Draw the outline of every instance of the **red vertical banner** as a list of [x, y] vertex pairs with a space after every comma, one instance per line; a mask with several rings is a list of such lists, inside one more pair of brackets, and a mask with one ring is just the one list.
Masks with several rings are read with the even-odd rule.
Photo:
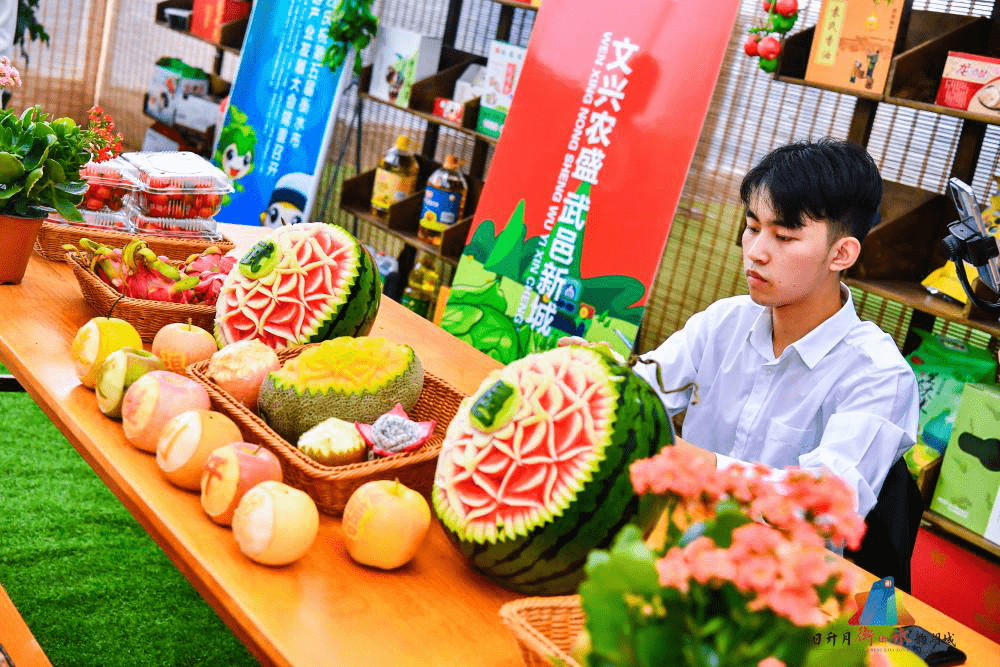
[[506, 364], [533, 351], [550, 349], [561, 336], [578, 335], [593, 341], [606, 341], [622, 353], [632, 348], [706, 114], [738, 8], [738, 0], [697, 3], [668, 0], [622, 0], [612, 3], [595, 0], [545, 0], [536, 21], [518, 85], [449, 297], [441, 326]]

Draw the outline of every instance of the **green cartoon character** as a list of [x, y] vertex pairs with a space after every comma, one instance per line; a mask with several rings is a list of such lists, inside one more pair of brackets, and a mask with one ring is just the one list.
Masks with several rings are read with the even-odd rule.
[[[253, 171], [254, 163], [254, 153], [256, 145], [256, 134], [254, 128], [247, 123], [247, 115], [239, 110], [236, 106], [231, 105], [229, 110], [230, 116], [230, 122], [226, 124], [222, 130], [214, 157], [215, 162], [219, 165], [233, 184], [234, 188], [237, 192], [243, 192], [244, 187], [237, 181]], [[230, 195], [226, 195], [223, 200], [223, 205], [228, 204], [231, 199]]]

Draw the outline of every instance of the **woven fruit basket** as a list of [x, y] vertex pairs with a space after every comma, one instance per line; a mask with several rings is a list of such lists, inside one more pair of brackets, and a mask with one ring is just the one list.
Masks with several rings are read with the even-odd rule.
[[210, 246], [217, 246], [223, 254], [235, 248], [235, 244], [224, 236], [215, 241], [197, 238], [167, 237], [139, 234], [116, 230], [67, 224], [46, 220], [42, 224], [35, 242], [34, 249], [37, 254], [50, 261], [66, 261], [66, 251], [64, 245], [78, 246], [80, 239], [86, 238], [113, 248], [121, 248], [136, 238], [142, 238], [153, 252], [172, 260], [181, 261], [186, 260], [190, 255], [202, 252]]
[[581, 667], [571, 655], [575, 642], [584, 625], [584, 617], [578, 595], [524, 598], [504, 604], [500, 610], [501, 620], [514, 632], [527, 667]]
[[[285, 483], [302, 490], [312, 497], [320, 511], [336, 516], [341, 515], [351, 494], [365, 482], [377, 480], [396, 480], [430, 498], [437, 461], [445, 431], [465, 396], [447, 382], [426, 371], [419, 399], [408, 415], [416, 421], [435, 420], [437, 425], [431, 438], [415, 451], [342, 466], [325, 466], [308, 457], [274, 431], [257, 415], [212, 381], [207, 375], [208, 361], [202, 361], [187, 367], [188, 375], [206, 387], [215, 410], [226, 414], [235, 421], [249, 442], [264, 446], [275, 454], [281, 463]], [[282, 364], [317, 343], [277, 352]]]
[[158, 331], [167, 324], [178, 322], [183, 323], [187, 322], [210, 331], [214, 328], [215, 305], [184, 304], [138, 299], [126, 297], [101, 280], [89, 267], [87, 261], [81, 253], [63, 251], [70, 264], [86, 302], [101, 316], [114, 317], [128, 321], [135, 327], [143, 341], [148, 343], [152, 341]]

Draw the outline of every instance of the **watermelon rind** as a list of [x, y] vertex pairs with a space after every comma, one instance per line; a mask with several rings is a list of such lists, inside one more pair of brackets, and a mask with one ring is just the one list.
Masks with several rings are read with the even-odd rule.
[[[644, 532], [652, 528], [657, 518], [655, 512], [642, 513], [628, 474], [631, 462], [654, 455], [662, 445], [673, 443], [673, 428], [659, 397], [647, 383], [628, 368], [588, 348], [571, 346], [543, 353], [553, 366], [596, 365], [602, 369], [616, 399], [609, 414], [605, 441], [594, 443], [593, 456], [575, 474], [577, 483], [530, 519], [490, 528], [472, 523], [453, 494], [458, 493], [446, 478], [460, 468], [454, 464], [475, 465], [476, 448], [470, 444], [468, 410], [480, 393], [489, 389], [500, 377], [513, 378], [531, 363], [533, 354], [488, 377], [473, 396], [464, 401], [448, 430], [439, 460], [431, 501], [445, 531], [474, 568], [502, 586], [526, 595], [554, 595], [574, 592], [584, 576], [583, 567], [591, 550], [606, 547], [625, 524], [636, 522]], [[491, 435], [509, 438], [508, 425]]]

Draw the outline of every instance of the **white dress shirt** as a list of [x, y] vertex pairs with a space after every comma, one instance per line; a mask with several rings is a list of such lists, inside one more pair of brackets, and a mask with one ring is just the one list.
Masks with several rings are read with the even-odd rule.
[[666, 390], [696, 383], [698, 402], [691, 405], [694, 390], [663, 394], [657, 386], [654, 365], [638, 363], [633, 369], [658, 391], [670, 416], [687, 408], [683, 426], [683, 439], [717, 454], [720, 467], [738, 461], [761, 463], [777, 468], [793, 466], [816, 470], [826, 468], [843, 478], [855, 492], [856, 506], [862, 517], [872, 508], [890, 466], [915, 442], [918, 418], [918, 395], [915, 376], [891, 338], [873, 323], [861, 321], [855, 311], [849, 289], [842, 287], [845, 302], [840, 310], [774, 358], [770, 312], [744, 295], [723, 299], [691, 317], [686, 325], [643, 359], [658, 361]]

